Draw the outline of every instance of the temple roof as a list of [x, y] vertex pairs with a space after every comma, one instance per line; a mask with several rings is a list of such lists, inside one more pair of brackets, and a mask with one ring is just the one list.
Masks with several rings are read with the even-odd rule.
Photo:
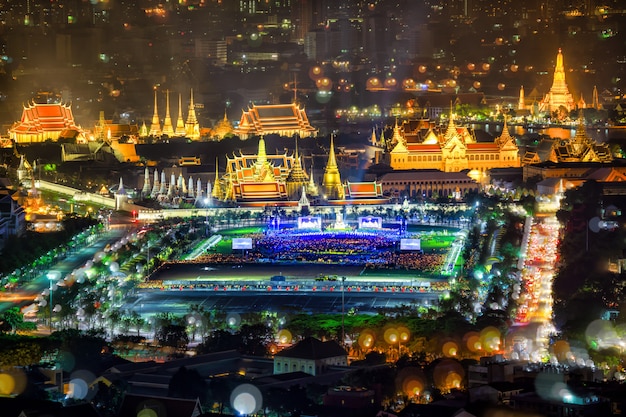
[[243, 111], [238, 127], [235, 132], [242, 135], [256, 135], [276, 133], [281, 134], [289, 132], [303, 136], [315, 135], [318, 130], [311, 126], [304, 110], [292, 103], [293, 104], [265, 105], [254, 105], [247, 111]]

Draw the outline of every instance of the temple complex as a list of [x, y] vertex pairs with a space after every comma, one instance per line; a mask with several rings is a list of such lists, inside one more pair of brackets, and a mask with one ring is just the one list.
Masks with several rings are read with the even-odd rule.
[[563, 55], [560, 48], [559, 49], [556, 62], [552, 87], [539, 104], [539, 111], [551, 113], [557, 111], [560, 107], [564, 107], [569, 112], [575, 108], [575, 102], [568, 89], [565, 79], [565, 72], [563, 60]]
[[263, 137], [259, 138], [258, 152], [253, 155], [235, 155], [227, 158], [225, 173], [220, 177], [216, 167], [215, 182], [212, 189], [212, 196], [216, 201], [233, 202], [243, 205], [260, 205], [275, 204], [296, 206], [308, 201], [308, 197], [323, 197], [326, 202], [332, 204], [345, 204], [349, 202], [357, 202], [361, 204], [379, 204], [388, 201], [383, 197], [381, 184], [374, 182], [342, 182], [335, 155], [333, 138], [331, 138], [329, 154], [321, 187], [316, 184], [312, 176], [306, 172], [302, 165], [300, 154], [297, 144], [293, 155], [284, 154], [274, 155], [267, 155], [265, 141]]
[[426, 128], [422, 123], [412, 130], [410, 122], [404, 125], [404, 131], [396, 122], [390, 142], [393, 147], [385, 156], [386, 162], [395, 170], [422, 169], [435, 169], [446, 172], [458, 172], [464, 170], [476, 170], [482, 172], [495, 168], [520, 167], [520, 159], [515, 139], [510, 135], [506, 121], [504, 123], [502, 134], [492, 142], [477, 142], [473, 134], [465, 127], [458, 127], [454, 122], [454, 115], [450, 113], [449, 122], [446, 130], [438, 133], [431, 127]]
[[24, 107], [20, 121], [13, 124], [9, 131], [9, 138], [17, 143], [37, 143], [49, 140], [55, 141], [62, 138], [74, 139], [78, 141], [85, 141], [84, 132], [80, 126], [76, 125], [72, 111], [71, 105], [58, 103], [51, 104], [30, 103]]
[[605, 143], [598, 143], [591, 138], [587, 133], [585, 127], [584, 119], [581, 112], [575, 135], [573, 138], [566, 139], [554, 138], [544, 139], [538, 144], [536, 148], [527, 152], [523, 158], [523, 164], [526, 165], [536, 164], [549, 161], [555, 163], [578, 162], [594, 162], [609, 163], [613, 161], [613, 157], [609, 145]]
[[254, 136], [258, 136], [270, 134], [277, 134], [281, 136], [290, 136], [297, 135], [301, 137], [315, 136], [319, 131], [311, 126], [307, 116], [305, 110], [293, 103], [291, 104], [263, 105], [254, 105], [247, 111], [243, 111], [239, 124], [234, 133], [242, 139], [247, 139]]

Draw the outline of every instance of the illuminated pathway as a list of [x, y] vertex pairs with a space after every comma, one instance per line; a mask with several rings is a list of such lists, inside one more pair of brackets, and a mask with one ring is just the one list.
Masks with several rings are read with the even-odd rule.
[[560, 224], [553, 213], [545, 217], [536, 217], [532, 219], [521, 278], [516, 323], [513, 329], [513, 351], [521, 358], [528, 358], [534, 361], [539, 360], [547, 351], [549, 334], [555, 330], [552, 321], [552, 309], [553, 301], [551, 291], [557, 257]]

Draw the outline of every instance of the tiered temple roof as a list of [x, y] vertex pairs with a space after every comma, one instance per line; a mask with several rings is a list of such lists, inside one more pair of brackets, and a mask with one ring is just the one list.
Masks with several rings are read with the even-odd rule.
[[67, 104], [47, 104], [31, 103], [24, 107], [20, 121], [15, 123], [9, 130], [9, 137], [19, 143], [28, 143], [43, 142], [49, 139], [56, 140], [60, 137], [72, 137], [81, 136], [84, 134], [81, 128], [75, 124], [71, 106]]
[[311, 126], [307, 116], [305, 110], [293, 104], [263, 105], [254, 105], [247, 111], [243, 111], [238, 127], [235, 131], [243, 140], [253, 136], [272, 134], [277, 134], [283, 136], [290, 136], [297, 135], [302, 137], [313, 136], [317, 134], [318, 130]]

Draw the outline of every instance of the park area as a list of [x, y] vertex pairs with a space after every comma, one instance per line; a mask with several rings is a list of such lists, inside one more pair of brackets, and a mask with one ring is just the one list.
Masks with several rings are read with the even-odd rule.
[[[146, 285], [161, 285], [165, 283], [191, 285], [199, 288], [217, 285], [230, 286], [247, 285], [251, 288], [265, 288], [272, 279], [322, 288], [321, 280], [331, 287], [343, 278], [362, 283], [364, 288], [381, 285], [398, 286], [447, 286], [447, 279], [455, 274], [462, 263], [462, 250], [466, 232], [454, 228], [410, 225], [402, 235], [396, 230], [386, 230], [361, 232], [349, 230], [316, 232], [304, 232], [293, 229], [284, 229], [279, 232], [268, 232], [264, 227], [245, 227], [224, 229], [198, 241], [188, 253], [163, 265], [153, 273]], [[419, 249], [403, 250], [401, 240], [419, 241]], [[249, 240], [251, 248], [233, 250], [233, 242]]]

